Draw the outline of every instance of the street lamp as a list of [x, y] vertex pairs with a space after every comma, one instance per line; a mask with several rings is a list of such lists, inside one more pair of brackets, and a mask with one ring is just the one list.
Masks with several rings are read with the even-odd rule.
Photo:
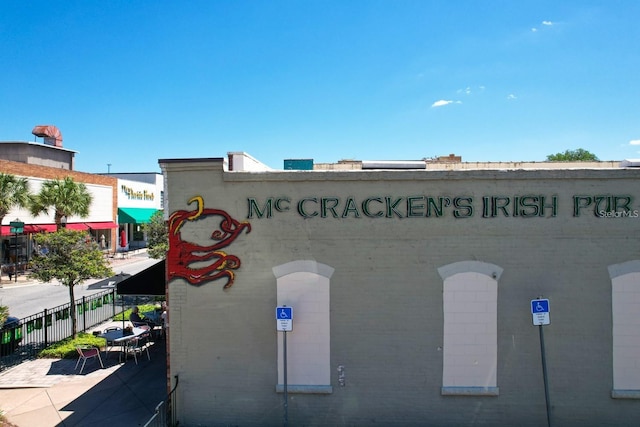
[[[24, 222], [20, 221], [17, 217], [15, 220], [10, 222], [10, 232], [15, 233], [15, 249], [14, 268], [15, 282], [17, 282], [18, 270], [18, 233], [23, 233], [24, 227]], [[11, 281], [11, 276], [10, 279]]]

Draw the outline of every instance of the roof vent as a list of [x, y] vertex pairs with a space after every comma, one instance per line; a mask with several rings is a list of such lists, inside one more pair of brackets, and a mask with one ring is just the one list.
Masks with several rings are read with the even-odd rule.
[[426, 169], [426, 164], [424, 160], [415, 161], [411, 160], [401, 161], [391, 161], [387, 160], [379, 161], [372, 161], [362, 160], [362, 169]]
[[56, 126], [50, 125], [36, 125], [32, 131], [33, 136], [44, 138], [44, 144], [51, 145], [57, 147], [62, 147], [62, 143], [63, 139], [60, 130]]

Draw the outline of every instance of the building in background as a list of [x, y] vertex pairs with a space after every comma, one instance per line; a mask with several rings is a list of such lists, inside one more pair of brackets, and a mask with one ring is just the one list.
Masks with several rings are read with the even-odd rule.
[[74, 170], [74, 163], [76, 151], [63, 148], [63, 140], [61, 132], [56, 126], [46, 125], [41, 125], [33, 127], [32, 134], [36, 137], [43, 137], [42, 142], [10, 141], [1, 142], [0, 158], [5, 160], [34, 165], [47, 166], [60, 169], [69, 170]]
[[[337, 167], [311, 170], [305, 161], [302, 170], [270, 170], [242, 153], [230, 153], [229, 158], [159, 160], [166, 186], [165, 214], [169, 225], [170, 251], [166, 260], [171, 324], [169, 339], [169, 381], [180, 378], [176, 396], [179, 423], [187, 425], [280, 425], [287, 407], [290, 425], [505, 425], [538, 426], [547, 423], [538, 328], [545, 329], [548, 378], [554, 424], [566, 426], [626, 425], [640, 418], [640, 372], [637, 362], [640, 351], [640, 245], [640, 170], [631, 163], [601, 162], [592, 164], [504, 163], [357, 162], [348, 171]], [[550, 325], [537, 326], [531, 303], [541, 297], [550, 301]], [[275, 309], [284, 305], [292, 309], [291, 331], [284, 330]]]
[[[61, 174], [60, 169], [8, 161], [0, 159], [0, 172], [27, 178], [32, 192], [38, 193], [43, 182], [53, 179], [63, 179], [68, 176], [72, 177], [75, 181], [83, 183], [93, 198], [89, 216], [85, 218], [71, 216], [66, 219], [66, 228], [78, 230], [86, 230], [92, 237], [106, 251], [114, 251], [115, 234], [117, 227], [115, 220], [115, 189], [116, 179], [73, 171], [65, 171]], [[2, 245], [2, 264], [11, 266], [17, 263], [24, 266], [37, 250], [32, 240], [36, 233], [57, 231], [53, 218], [53, 212], [33, 217], [27, 209], [14, 208], [2, 221], [1, 235]], [[23, 233], [15, 234], [11, 233], [10, 222], [18, 221], [24, 223]]]
[[106, 175], [117, 179], [118, 221], [119, 226], [118, 237], [118, 250], [122, 251], [126, 250], [142, 248], [147, 246], [147, 238], [143, 229], [143, 224], [148, 223], [152, 215], [162, 209], [164, 193], [164, 179], [162, 174], [158, 173], [110, 173]]
[[[62, 134], [57, 127], [49, 125], [38, 125], [31, 132], [37, 138], [42, 138], [41, 142], [12, 141], [0, 142], [0, 172], [9, 173], [29, 179], [32, 193], [37, 193], [44, 180], [69, 176], [86, 185], [90, 193], [94, 196], [89, 219], [67, 218], [67, 228], [87, 230], [105, 250], [115, 252], [146, 247], [147, 240], [142, 227], [156, 211], [162, 208], [164, 187], [163, 175], [159, 173], [123, 173], [91, 174], [74, 171], [75, 151], [64, 148]], [[29, 225], [26, 231], [51, 231], [55, 229], [52, 218], [42, 215], [37, 218], [31, 218], [25, 210], [16, 209], [3, 220], [4, 236], [9, 232], [9, 222], [17, 218]], [[25, 233], [19, 240], [29, 241], [29, 232]], [[25, 245], [24, 252], [29, 252]]]
[[[66, 228], [88, 231], [96, 242], [102, 245], [106, 251], [115, 251], [117, 224], [117, 178], [80, 172], [73, 169], [75, 152], [62, 147], [62, 135], [55, 126], [36, 126], [33, 130], [34, 135], [44, 138], [44, 142], [22, 142], [16, 141], [0, 142], [0, 172], [28, 179], [31, 193], [38, 194], [43, 182], [54, 179], [62, 179], [69, 176], [77, 182], [85, 184], [93, 199], [89, 212], [89, 216], [85, 218], [73, 217], [66, 218]], [[18, 264], [24, 266], [36, 250], [33, 241], [34, 234], [56, 230], [52, 212], [34, 217], [27, 210], [15, 208], [2, 221], [0, 238], [2, 245], [0, 258], [4, 266]], [[11, 234], [10, 222], [18, 220], [24, 223], [23, 233]]]

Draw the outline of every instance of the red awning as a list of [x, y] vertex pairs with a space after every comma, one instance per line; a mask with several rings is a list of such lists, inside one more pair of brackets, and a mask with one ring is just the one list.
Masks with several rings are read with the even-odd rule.
[[[93, 230], [112, 229], [118, 228], [118, 225], [114, 222], [87, 222], [85, 223], [67, 223], [66, 226], [67, 229], [84, 231], [89, 229]], [[27, 234], [43, 232], [53, 232], [57, 231], [57, 226], [54, 224], [24, 224], [23, 233], [19, 234]], [[4, 236], [16, 234], [10, 232], [11, 227], [3, 225], [1, 228], [1, 234]]]
[[83, 231], [88, 229], [87, 225], [84, 223], [67, 223], [65, 227], [65, 228], [73, 230], [79, 230]]
[[53, 232], [57, 231], [57, 227], [56, 224], [36, 224], [38, 225], [33, 225], [38, 228], [38, 231], [47, 232]]
[[[55, 224], [42, 224], [38, 225], [34, 224], [25, 224], [23, 229], [23, 233], [19, 234], [26, 234], [42, 232], [52, 232], [57, 230]], [[2, 235], [9, 235], [16, 234], [10, 232], [11, 226], [2, 226], [1, 231]]]
[[[25, 224], [22, 233], [18, 234], [23, 234], [38, 233], [42, 231], [56, 231], [56, 227], [57, 226], [53, 225], [53, 230], [48, 230], [44, 228], [46, 226], [42, 225], [30, 224]], [[2, 225], [2, 235], [7, 236], [11, 234], [16, 234], [11, 232], [11, 225]]]
[[[1, 229], [1, 234], [4, 235], [11, 235], [15, 234], [10, 231], [11, 227], [9, 226], [2, 226]], [[24, 228], [24, 232], [18, 234], [23, 234], [37, 232], [37, 230], [35, 231], [29, 231], [33, 229], [33, 225], [25, 225]]]
[[88, 222], [86, 223], [85, 223], [88, 228], [94, 230], [107, 229], [111, 229], [118, 228], [118, 225], [114, 222]]

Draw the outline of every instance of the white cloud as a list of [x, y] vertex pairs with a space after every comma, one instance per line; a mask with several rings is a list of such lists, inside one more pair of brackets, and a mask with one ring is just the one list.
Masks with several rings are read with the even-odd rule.
[[[553, 26], [554, 24], [553, 22], [548, 20], [545, 20], [541, 22], [542, 27], [543, 26]], [[531, 30], [531, 32], [536, 32], [540, 30], [536, 27], [532, 27]]]
[[461, 104], [462, 103], [461, 101], [445, 100], [439, 100], [435, 102], [430, 106], [433, 108], [445, 106], [453, 103], [457, 104]]
[[449, 104], [453, 102], [454, 101], [448, 100], [438, 100], [431, 105], [432, 108], [444, 106]]
[[516, 95], [513, 94], [509, 94], [507, 97], [508, 100], [512, 100], [517, 99]]
[[636, 140], [631, 140], [629, 143], [629, 145], [640, 145], [640, 139]]

